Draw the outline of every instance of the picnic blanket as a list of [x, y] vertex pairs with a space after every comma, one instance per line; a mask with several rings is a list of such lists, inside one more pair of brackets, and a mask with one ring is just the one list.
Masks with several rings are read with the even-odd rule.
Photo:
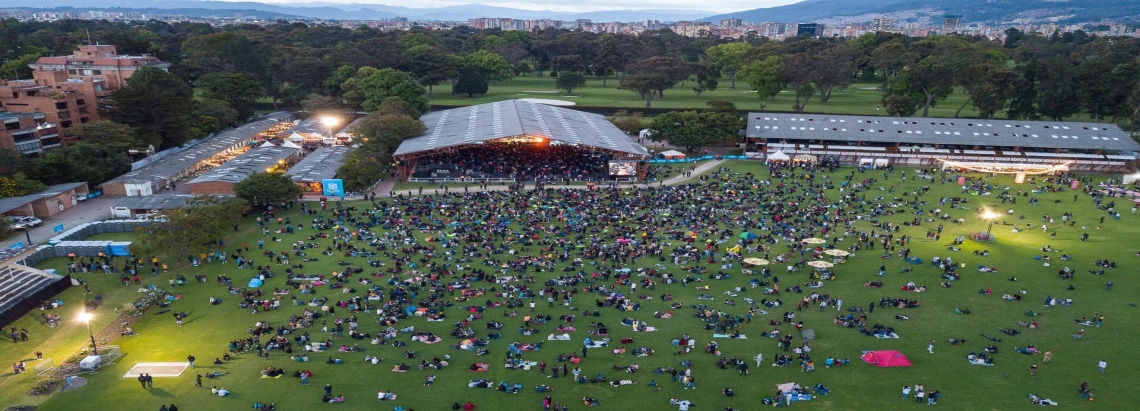
[[642, 330], [635, 328], [632, 330], [636, 332], [640, 331], [645, 332], [650, 332], [658, 330], [654, 327], [646, 327], [646, 329]]
[[604, 341], [593, 341], [590, 343], [585, 345], [586, 348], [602, 348], [607, 346], [608, 345], [608, 341], [602, 340]]
[[268, 378], [277, 379], [281, 378], [283, 374], [279, 374], [275, 376], [270, 377], [272, 376], [263, 375], [259, 378]]
[[804, 329], [802, 332], [802, 337], [805, 339], [810, 340], [814, 340], [816, 337], [816, 333], [815, 335], [814, 329]]
[[877, 338], [888, 339], [896, 339], [900, 338], [897, 333], [896, 333], [891, 332], [893, 333], [891, 333], [887, 335], [877, 335], [879, 334], [873, 335]]
[[713, 334], [713, 338], [728, 338], [743, 339], [747, 339], [746, 335], [742, 334], [741, 335], [737, 337], [733, 337], [732, 335], [728, 334]]
[[547, 340], [554, 341], [567, 341], [571, 340], [571, 338], [569, 334], [564, 334], [558, 335], [554, 334], [550, 334], [547, 339]]
[[469, 371], [474, 372], [488, 372], [489, 370], [490, 365], [486, 363], [478, 363], [480, 364], [475, 364], [477, 365], [477, 369], [473, 370], [469, 370]]
[[[539, 363], [536, 361], [526, 361], [516, 364], [513, 368], [520, 369], [538, 366]], [[512, 368], [512, 364], [504, 364], [504, 368]]]

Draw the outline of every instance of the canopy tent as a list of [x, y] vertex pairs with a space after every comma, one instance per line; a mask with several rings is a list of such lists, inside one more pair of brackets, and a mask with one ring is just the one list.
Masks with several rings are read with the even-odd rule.
[[792, 159], [782, 151], [779, 150], [775, 152], [768, 155], [766, 159], [766, 164], [774, 161], [789, 161]]
[[905, 367], [912, 366], [912, 363], [900, 352], [893, 350], [885, 350], [881, 351], [869, 351], [863, 354], [861, 358], [863, 361], [869, 364], [881, 367]]
[[277, 146], [273, 143], [268, 141], [259, 146], [259, 148], [275, 147]]
[[254, 278], [250, 280], [248, 284], [247, 284], [249, 288], [257, 288], [263, 285], [263, 281], [259, 278]]
[[302, 148], [302, 147], [296, 144], [291, 141], [287, 141], [283, 143], [281, 147], [286, 148], [298, 149]]
[[669, 150], [661, 153], [662, 156], [666, 159], [682, 159], [687, 158], [685, 154], [676, 150]]
[[289, 141], [297, 142], [301, 142], [305, 140], [305, 137], [298, 133], [294, 132], [286, 139]]

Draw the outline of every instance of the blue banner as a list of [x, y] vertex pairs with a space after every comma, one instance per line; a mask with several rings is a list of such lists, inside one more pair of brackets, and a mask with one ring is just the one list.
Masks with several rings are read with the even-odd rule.
[[[708, 155], [699, 157], [680, 159], [654, 159], [647, 161], [652, 164], [675, 163], [687, 163], [697, 161], [712, 160], [717, 156]], [[744, 155], [724, 155], [719, 158], [728, 160], [737, 159], [741, 159], [745, 160], [750, 158]]]
[[60, 224], [53, 227], [53, 231], [54, 233], [58, 233], [63, 232], [65, 228], [64, 224]]
[[345, 196], [345, 191], [342, 179], [323, 179], [322, 182], [322, 194], [326, 196]]

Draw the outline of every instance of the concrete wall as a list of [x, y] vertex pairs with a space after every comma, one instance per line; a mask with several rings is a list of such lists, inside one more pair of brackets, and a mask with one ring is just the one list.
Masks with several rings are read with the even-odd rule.
[[205, 182], [190, 184], [188, 184], [192, 195], [234, 195], [233, 187], [234, 183], [213, 181], [211, 182]]

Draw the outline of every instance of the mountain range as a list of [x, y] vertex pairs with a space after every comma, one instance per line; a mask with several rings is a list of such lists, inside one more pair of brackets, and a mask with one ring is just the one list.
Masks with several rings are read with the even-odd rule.
[[1122, 21], [1140, 21], [1140, 1], [1134, 0], [807, 0], [790, 5], [756, 9], [711, 16], [701, 20], [714, 22], [727, 18], [739, 18], [746, 22], [807, 22], [827, 20], [852, 23], [867, 22], [878, 16], [896, 17], [896, 22], [929, 19], [940, 21], [943, 15], [960, 15], [964, 23], [976, 22], [995, 23], [1091, 23], [1106, 18]]
[[595, 22], [676, 21], [697, 20], [715, 22], [736, 17], [746, 22], [793, 22], [864, 23], [880, 16], [894, 18], [897, 26], [909, 22], [940, 23], [943, 15], [961, 15], [963, 23], [1092, 23], [1107, 18], [1123, 22], [1140, 22], [1140, 1], [1136, 0], [805, 0], [794, 4], [715, 15], [707, 11], [683, 9], [636, 9], [599, 11], [578, 13], [543, 10], [530, 10], [475, 4], [428, 8], [413, 8], [375, 4], [322, 2], [275, 4], [244, 1], [182, 0], [36, 0], [34, 8], [25, 0], [0, 0], [0, 8], [37, 9], [75, 8], [67, 11], [100, 10], [179, 14], [191, 16], [226, 15], [240, 12], [250, 18], [303, 17], [336, 20], [379, 20], [403, 17], [413, 20], [464, 21], [474, 18], [491, 17], [522, 19], [590, 20]]
[[[341, 3], [314, 2], [310, 3], [272, 4], [253, 2], [174, 0], [39, 0], [34, 3], [35, 9], [72, 8], [76, 10], [108, 10], [112, 9], [147, 10], [215, 10], [229, 13], [242, 12], [248, 17], [268, 14], [338, 20], [378, 20], [402, 17], [414, 20], [463, 21], [473, 18], [494, 17], [520, 19], [549, 19], [566, 20], [589, 19], [596, 22], [657, 20], [666, 21], [695, 20], [714, 13], [710, 11], [678, 9], [644, 9], [610, 10], [578, 13], [520, 9], [477, 4], [472, 4], [427, 8], [412, 8], [379, 4]], [[33, 7], [25, 0], [0, 0], [0, 7], [28, 9]]]

